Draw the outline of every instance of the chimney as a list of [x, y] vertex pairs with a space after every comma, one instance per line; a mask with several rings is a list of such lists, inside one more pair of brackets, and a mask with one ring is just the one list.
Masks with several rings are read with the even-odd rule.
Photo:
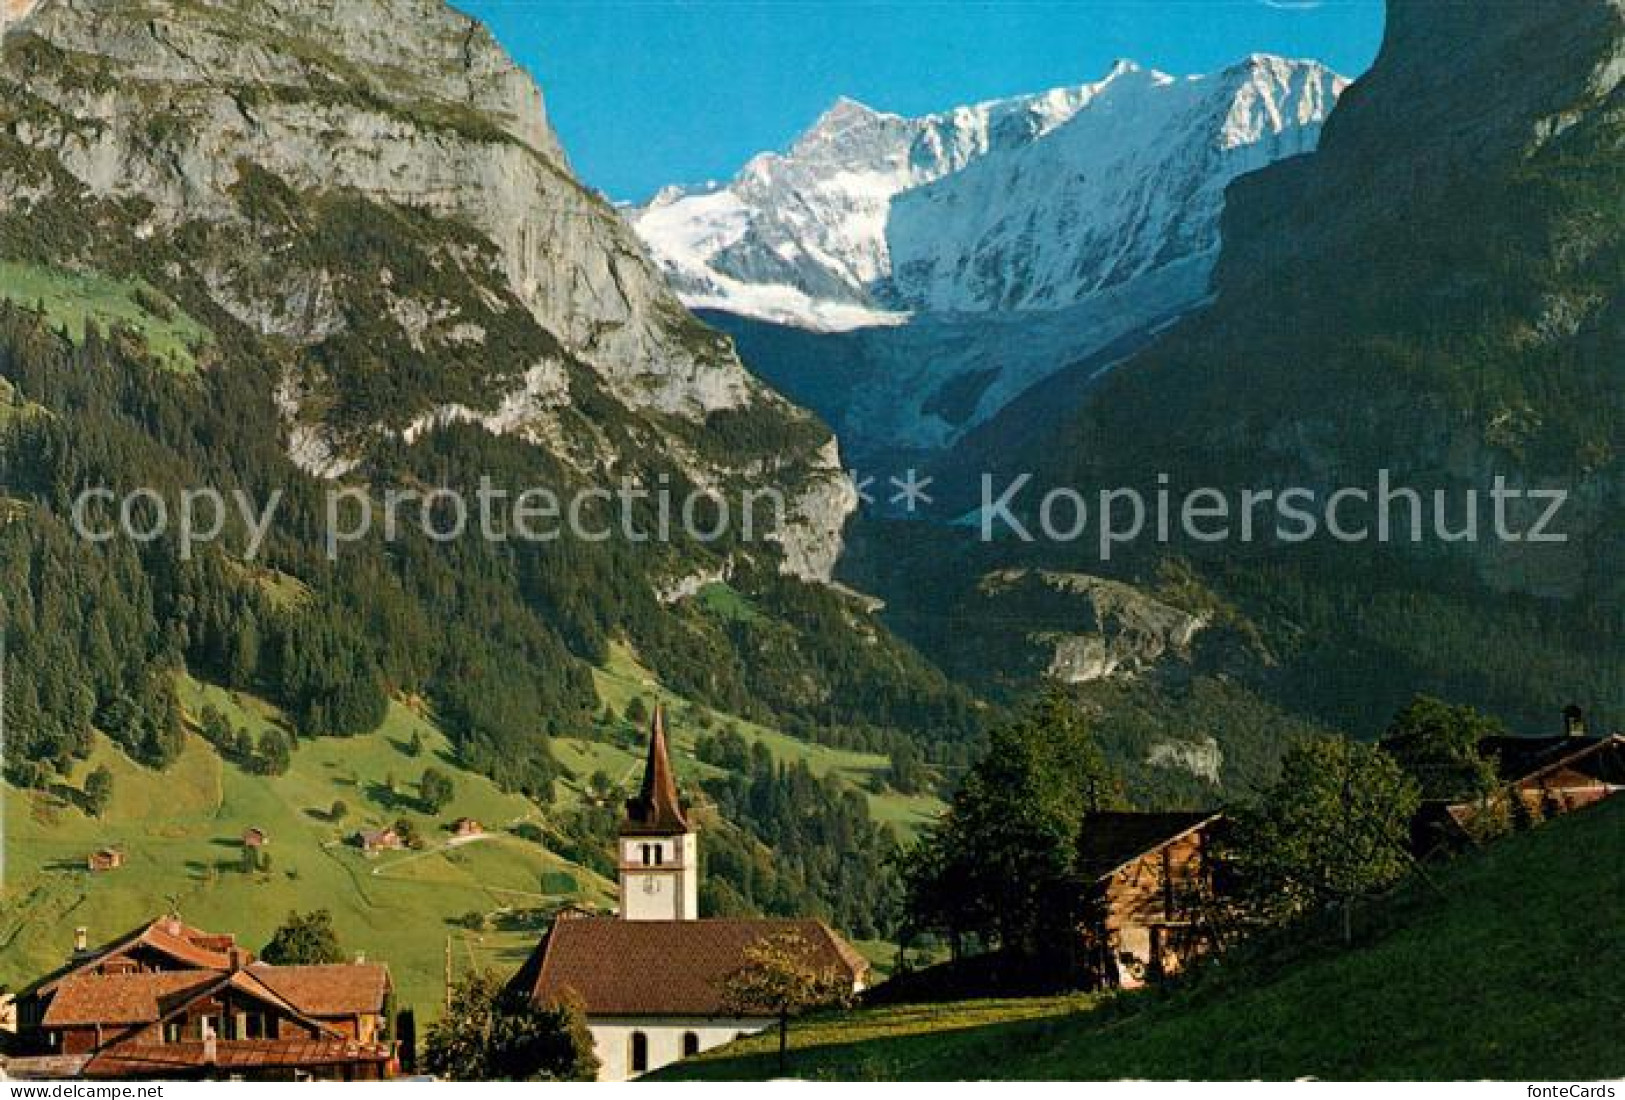
[[83, 926], [75, 927], [74, 934], [74, 955], [79, 956], [85, 954], [88, 950], [88, 928]]
[[228, 950], [229, 965], [231, 970], [235, 972], [244, 969], [247, 964], [246, 953], [240, 946], [233, 946]]
[[1563, 716], [1565, 737], [1577, 737], [1586, 735], [1587, 728], [1583, 710], [1577, 705], [1571, 704], [1564, 708]]

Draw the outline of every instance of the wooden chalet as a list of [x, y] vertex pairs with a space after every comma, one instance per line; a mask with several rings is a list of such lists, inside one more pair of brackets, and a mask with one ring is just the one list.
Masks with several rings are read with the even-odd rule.
[[395, 828], [387, 827], [380, 830], [360, 830], [355, 837], [355, 843], [365, 852], [371, 854], [385, 851], [398, 850], [404, 847], [404, 842]]
[[87, 869], [93, 873], [98, 873], [116, 870], [123, 866], [124, 856], [122, 850], [112, 847], [99, 849], [89, 854], [86, 861]]
[[1478, 745], [1480, 755], [1494, 764], [1498, 787], [1486, 800], [1428, 800], [1420, 809], [1412, 827], [1412, 848], [1419, 856], [1452, 851], [1473, 843], [1481, 834], [1480, 817], [1487, 813], [1506, 814], [1515, 823], [1532, 823], [1579, 810], [1625, 791], [1625, 735], [1588, 736], [1581, 711], [1572, 707], [1565, 711], [1565, 734], [1558, 736], [1504, 736], [1487, 738]]
[[81, 934], [69, 964], [25, 989], [18, 997], [18, 1056], [5, 1066], [13, 1077], [114, 1079], [379, 1080], [390, 1077], [395, 1063], [387, 1016], [392, 985], [387, 967], [377, 964], [277, 967], [256, 960], [230, 936], [203, 932], [172, 917], [157, 920], [101, 948], [85, 950]]
[[1096, 984], [1105, 988], [1133, 988], [1179, 972], [1214, 946], [1210, 907], [1216, 891], [1211, 846], [1225, 819], [1215, 812], [1171, 813], [1099, 812], [1086, 816], [1079, 836], [1078, 865], [1085, 897], [1084, 965]]

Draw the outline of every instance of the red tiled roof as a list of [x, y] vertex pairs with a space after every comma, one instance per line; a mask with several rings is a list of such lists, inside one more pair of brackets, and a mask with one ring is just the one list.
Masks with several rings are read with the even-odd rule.
[[373, 964], [279, 967], [257, 964], [240, 971], [200, 970], [77, 975], [63, 982], [52, 999], [43, 1022], [46, 1027], [141, 1024], [154, 1022], [217, 987], [228, 986], [258, 1000], [268, 1002], [292, 1015], [313, 1021], [382, 1012], [390, 982], [387, 966]]
[[164, 917], [138, 928], [96, 950], [86, 958], [52, 973], [23, 992], [45, 994], [70, 977], [93, 970], [107, 959], [124, 955], [141, 947], [148, 947], [185, 966], [195, 969], [227, 969], [230, 965], [230, 951], [235, 945], [235, 937], [228, 934], [207, 933], [185, 924], [175, 917]]
[[651, 732], [644, 777], [639, 795], [626, 803], [627, 819], [621, 831], [629, 835], [663, 835], [690, 831], [681, 803], [669, 758], [663, 706], [656, 706], [651, 725]]
[[167, 1073], [183, 1073], [212, 1067], [236, 1071], [260, 1068], [286, 1068], [386, 1062], [391, 1055], [386, 1047], [343, 1040], [221, 1040], [214, 1043], [213, 1057], [203, 1042], [122, 1044], [96, 1055], [82, 1070], [85, 1077], [161, 1076]]
[[317, 1018], [329, 1018], [382, 1012], [390, 984], [389, 968], [377, 963], [299, 966], [275, 966], [256, 964], [245, 971], [272, 992], [284, 999], [305, 1015]]
[[47, 1028], [94, 1025], [130, 1025], [156, 1022], [169, 1009], [218, 983], [223, 975], [216, 971], [189, 970], [116, 974], [88, 974], [71, 976], [60, 985], [50, 1003], [42, 1024]]
[[183, 934], [178, 934], [160, 923], [156, 923], [148, 929], [141, 942], [179, 961], [198, 968], [222, 969], [230, 966], [230, 955], [202, 945], [196, 940]]
[[590, 1016], [726, 1016], [720, 996], [724, 979], [746, 963], [745, 949], [767, 937], [785, 933], [798, 934], [808, 944], [816, 964], [851, 976], [855, 985], [869, 971], [868, 963], [840, 936], [819, 921], [727, 919], [680, 921], [637, 921], [577, 917], [558, 920], [512, 984], [541, 1002], [558, 1000], [570, 989], [582, 999]]

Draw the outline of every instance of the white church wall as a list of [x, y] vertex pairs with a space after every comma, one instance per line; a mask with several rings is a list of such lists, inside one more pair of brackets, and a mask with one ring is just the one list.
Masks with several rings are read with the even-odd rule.
[[651, 1072], [682, 1059], [684, 1034], [693, 1033], [698, 1039], [700, 1053], [733, 1041], [742, 1035], [755, 1034], [772, 1025], [772, 1020], [665, 1017], [633, 1018], [594, 1018], [589, 1016], [588, 1023], [600, 1063], [598, 1081], [623, 1081], [633, 1076], [631, 1066], [633, 1035], [640, 1032], [647, 1038], [648, 1062], [646, 1072]]
[[630, 920], [692, 920], [698, 918], [698, 848], [695, 833], [663, 837], [637, 836], [623, 838], [621, 846], [620, 900], [622, 918]]

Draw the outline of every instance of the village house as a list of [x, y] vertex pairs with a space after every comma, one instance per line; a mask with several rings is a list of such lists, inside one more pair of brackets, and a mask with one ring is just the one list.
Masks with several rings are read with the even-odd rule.
[[387, 1013], [392, 985], [387, 967], [376, 964], [277, 967], [256, 960], [229, 935], [206, 933], [166, 916], [102, 947], [87, 950], [85, 929], [76, 931], [74, 952], [64, 967], [27, 987], [17, 996], [19, 1056], [7, 1060], [6, 1072], [18, 1078], [318, 1080], [380, 1080], [390, 1076], [395, 1063]]
[[244, 848], [259, 849], [263, 848], [269, 844], [269, 838], [265, 831], [256, 827], [250, 827], [244, 830], [241, 841]]
[[620, 911], [618, 917], [595, 917], [571, 911], [562, 914], [509, 985], [540, 1003], [555, 1003], [570, 995], [582, 1001], [600, 1065], [599, 1080], [617, 1081], [635, 1077], [773, 1025], [773, 1019], [733, 1017], [722, 1002], [725, 978], [747, 964], [746, 950], [764, 939], [787, 934], [800, 938], [814, 967], [839, 974], [856, 992], [865, 987], [868, 963], [838, 934], [817, 920], [703, 919], [698, 906], [698, 837], [681, 802], [669, 760], [663, 710], [655, 710], [641, 794], [628, 801], [619, 839]]
[[1225, 819], [1214, 812], [1168, 813], [1099, 812], [1086, 815], [1080, 834], [1078, 864], [1087, 915], [1083, 931], [1085, 965], [1094, 983], [1102, 987], [1131, 989], [1177, 973], [1213, 948], [1212, 904], [1215, 893], [1213, 843]]
[[1564, 711], [1564, 734], [1544, 736], [1498, 736], [1485, 739], [1477, 746], [1480, 756], [1493, 763], [1498, 786], [1488, 799], [1428, 800], [1420, 809], [1412, 827], [1412, 845], [1418, 856], [1453, 851], [1472, 843], [1481, 833], [1481, 817], [1487, 813], [1506, 814], [1512, 823], [1532, 823], [1586, 808], [1625, 790], [1625, 735], [1595, 736], [1588, 733], [1583, 712], [1573, 705]]
[[86, 861], [87, 869], [93, 873], [108, 872], [123, 867], [124, 855], [121, 849], [108, 847], [96, 850], [89, 855]]
[[458, 839], [467, 839], [482, 836], [485, 831], [482, 825], [478, 820], [467, 817], [457, 819], [453, 824], [452, 829], [453, 836]]
[[391, 826], [380, 830], [361, 830], [355, 836], [355, 842], [365, 853], [374, 854], [385, 851], [398, 850], [404, 847], [404, 843], [398, 831]]

